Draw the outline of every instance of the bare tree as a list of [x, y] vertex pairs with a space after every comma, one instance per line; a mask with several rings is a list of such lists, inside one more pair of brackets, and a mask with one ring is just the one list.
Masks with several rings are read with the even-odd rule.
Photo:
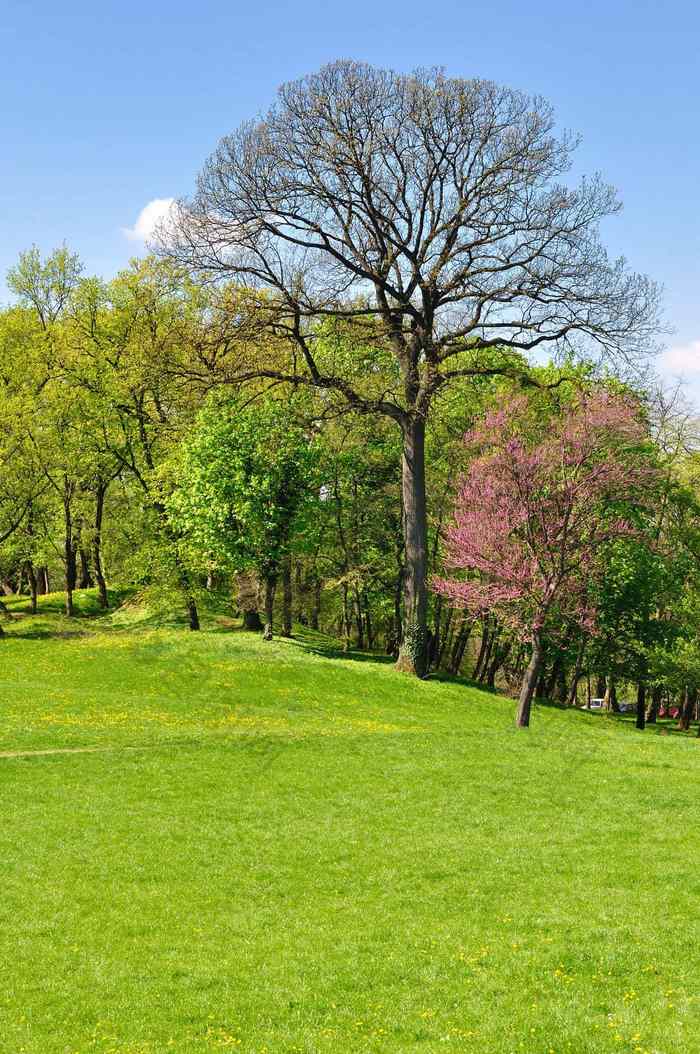
[[[405, 629], [399, 667], [422, 675], [426, 668], [427, 565], [424, 442], [426, 422], [436, 394], [456, 378], [502, 373], [527, 379], [527, 354], [546, 347], [553, 353], [639, 363], [657, 324], [657, 288], [645, 277], [630, 273], [622, 259], [611, 263], [599, 239], [598, 221], [620, 209], [615, 192], [597, 177], [570, 188], [557, 181], [569, 166], [575, 139], [553, 136], [553, 113], [546, 101], [485, 81], [447, 78], [439, 69], [405, 75], [344, 60], [280, 88], [277, 101], [264, 118], [244, 124], [221, 142], [199, 176], [194, 199], [179, 203], [170, 229], [161, 233], [160, 245], [189, 269], [257, 291], [270, 313], [271, 330], [287, 340], [274, 343], [265, 362], [241, 353], [230, 379], [261, 378], [313, 385], [334, 392], [359, 412], [384, 414], [396, 421], [403, 435], [403, 498], [405, 514]], [[391, 390], [377, 392], [360, 374], [319, 351], [319, 318], [343, 319], [348, 327], [368, 325], [391, 354], [397, 381]]]

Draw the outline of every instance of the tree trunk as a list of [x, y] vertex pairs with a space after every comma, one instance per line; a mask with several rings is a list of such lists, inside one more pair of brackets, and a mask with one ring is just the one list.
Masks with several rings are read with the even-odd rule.
[[511, 650], [511, 643], [508, 642], [504, 645], [495, 647], [494, 655], [489, 667], [486, 680], [487, 686], [492, 689], [495, 689], [495, 677], [498, 671], [506, 660]]
[[73, 529], [72, 510], [71, 506], [73, 490], [72, 484], [66, 479], [64, 483], [64, 553], [65, 575], [65, 611], [67, 617], [74, 617], [73, 593], [75, 589], [77, 577], [76, 542], [73, 535]]
[[102, 560], [102, 529], [104, 510], [104, 504], [107, 486], [101, 482], [96, 489], [96, 501], [93, 544], [93, 558], [96, 583], [97, 581], [99, 606], [105, 610], [108, 606], [108, 595]]
[[265, 622], [263, 632], [263, 639], [269, 641], [273, 639], [273, 626], [274, 600], [277, 582], [277, 573], [269, 573], [265, 579]]
[[31, 612], [33, 615], [37, 614], [37, 576], [32, 561], [28, 560], [26, 565], [27, 575], [30, 587], [31, 605]]
[[636, 728], [640, 730], [644, 730], [646, 721], [646, 687], [644, 682], [640, 681], [637, 688], [636, 717]]
[[498, 647], [498, 640], [500, 633], [500, 627], [496, 625], [494, 629], [490, 632], [485, 655], [483, 658], [481, 668], [478, 674], [477, 679], [479, 683], [485, 683], [487, 678], [492, 656], [494, 649]]
[[193, 595], [191, 581], [189, 573], [182, 564], [178, 555], [175, 555], [175, 565], [177, 569], [180, 581], [180, 585], [184, 596], [190, 631], [199, 631], [201, 627], [196, 602]]
[[427, 523], [425, 476], [425, 424], [422, 418], [411, 415], [403, 423], [402, 487], [404, 518], [404, 544], [405, 556], [403, 637], [396, 668], [423, 678], [427, 670]]
[[363, 651], [365, 647], [364, 630], [364, 623], [360, 595], [356, 584], [354, 587], [354, 598], [355, 618], [357, 633], [357, 646], [358, 650]]
[[314, 579], [313, 602], [311, 610], [310, 625], [313, 630], [319, 631], [319, 623], [321, 603], [322, 581], [320, 577], [316, 574]]
[[551, 670], [544, 689], [543, 697], [550, 700], [553, 699], [555, 687], [560, 676], [561, 666], [561, 657], [558, 653], [554, 659]]
[[292, 638], [292, 606], [293, 602], [292, 583], [292, 570], [291, 555], [286, 553], [282, 561], [282, 580], [283, 594], [282, 625], [281, 636], [287, 638]]
[[617, 693], [613, 674], [609, 674], [606, 678], [606, 684], [605, 693], [603, 699], [603, 709], [611, 712], [619, 713], [619, 708], [617, 698]]
[[651, 699], [645, 715], [646, 723], [651, 724], [655, 724], [657, 720], [659, 708], [662, 696], [662, 688], [658, 685], [653, 687], [651, 695]]
[[430, 637], [430, 644], [427, 658], [428, 668], [436, 668], [438, 664], [438, 657], [441, 649], [442, 621], [442, 614], [443, 600], [442, 596], [438, 596], [435, 603], [434, 613], [433, 628]]
[[374, 637], [374, 630], [369, 601], [365, 592], [363, 595], [363, 607], [365, 624], [367, 639], [367, 647], [370, 652], [374, 650], [374, 646], [375, 642]]
[[186, 605], [187, 607], [189, 630], [194, 631], [200, 631], [200, 623], [196, 603], [192, 597], [188, 597]]
[[482, 633], [480, 649], [476, 664], [473, 671], [472, 676], [472, 680], [478, 680], [481, 672], [482, 665], [487, 659], [487, 651], [489, 647], [490, 637], [490, 628], [488, 619], [485, 617], [482, 625]]
[[564, 664], [561, 664], [559, 670], [556, 689], [556, 694], [555, 698], [558, 703], [562, 705], [566, 705], [568, 697], [568, 672]]
[[472, 624], [465, 620], [459, 630], [454, 642], [448, 669], [449, 674], [456, 676], [459, 675], [464, 654], [471, 632]]
[[348, 652], [350, 649], [351, 623], [348, 595], [348, 590], [347, 581], [342, 582], [342, 615], [343, 651]]
[[688, 731], [694, 714], [698, 696], [698, 689], [693, 687], [686, 686], [684, 700], [678, 725], [679, 729], [683, 731]]
[[440, 632], [435, 663], [437, 668], [441, 668], [445, 652], [451, 639], [454, 610], [451, 606], [448, 609], [444, 625]]
[[79, 586], [80, 589], [86, 589], [91, 588], [94, 584], [90, 570], [88, 554], [83, 547], [80, 547], [79, 552], [80, 569]]
[[532, 638], [532, 652], [530, 662], [526, 670], [522, 681], [516, 717], [516, 727], [522, 728], [529, 727], [531, 706], [542, 663], [543, 653], [542, 637], [540, 631], [533, 631]]
[[574, 706], [576, 702], [578, 685], [582, 675], [582, 668], [585, 649], [585, 640], [582, 640], [578, 650], [570, 689], [567, 701], [569, 706]]

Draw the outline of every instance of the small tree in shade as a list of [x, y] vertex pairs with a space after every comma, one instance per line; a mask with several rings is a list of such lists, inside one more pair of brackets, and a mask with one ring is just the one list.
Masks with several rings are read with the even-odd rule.
[[595, 581], [600, 565], [600, 554], [608, 543], [632, 534], [645, 497], [653, 488], [657, 473], [644, 450], [644, 429], [636, 406], [628, 399], [604, 391], [580, 397], [553, 419], [537, 419], [524, 396], [500, 405], [464, 438], [473, 459], [459, 485], [453, 526], [447, 532], [447, 568], [468, 573], [468, 578], [444, 578], [433, 583], [436, 590], [476, 615], [493, 610], [529, 638], [533, 652], [521, 685], [516, 723], [520, 728], [529, 725], [531, 703], [543, 659], [543, 635], [548, 625], [563, 616], [593, 628]]

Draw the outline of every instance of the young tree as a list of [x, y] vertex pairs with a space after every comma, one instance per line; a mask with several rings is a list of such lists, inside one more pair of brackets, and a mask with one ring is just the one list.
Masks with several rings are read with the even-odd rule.
[[[223, 140], [200, 174], [194, 199], [183, 203], [161, 237], [165, 250], [189, 268], [260, 290], [270, 329], [281, 339], [255, 362], [243, 351], [236, 356], [231, 379], [261, 377], [321, 387], [360, 412], [388, 415], [400, 428], [403, 442], [403, 493], [405, 552], [405, 630], [399, 667], [423, 675], [427, 660], [427, 526], [424, 446], [426, 423], [436, 396], [456, 378], [495, 373], [524, 375], [520, 352], [541, 349], [596, 352], [630, 362], [645, 348], [656, 323], [656, 287], [646, 279], [628, 272], [622, 260], [611, 264], [598, 238], [598, 222], [620, 208], [614, 191], [595, 177], [572, 189], [560, 184], [576, 142], [553, 136], [553, 111], [543, 100], [486, 81], [449, 78], [435, 69], [406, 75], [343, 60], [280, 89], [277, 102], [263, 119], [246, 123]], [[371, 319], [375, 339], [393, 357], [397, 380], [384, 390], [353, 376], [344, 363], [324, 359], [317, 349], [318, 318], [330, 316], [356, 323]]]
[[278, 580], [286, 559], [303, 534], [303, 516], [318, 494], [317, 451], [311, 438], [294, 419], [287, 406], [268, 398], [245, 408], [234, 400], [211, 402], [200, 414], [195, 432], [183, 445], [176, 469], [178, 484], [167, 504], [171, 524], [182, 536], [191, 561], [216, 561], [221, 567], [236, 571], [256, 570], [265, 585], [265, 614], [264, 639], [272, 639], [274, 598]]
[[605, 545], [631, 534], [635, 511], [650, 497], [657, 471], [643, 449], [644, 429], [636, 407], [630, 400], [602, 391], [582, 396], [549, 420], [533, 415], [524, 396], [509, 400], [491, 413], [464, 438], [475, 457], [461, 481], [455, 507], [455, 524], [447, 532], [448, 567], [472, 573], [468, 579], [446, 578], [435, 582], [436, 589], [475, 614], [494, 611], [529, 635], [532, 652], [522, 681], [516, 722], [521, 728], [529, 725], [530, 709], [542, 662], [545, 631], [564, 617], [590, 628], [594, 617], [594, 580], [597, 556]]

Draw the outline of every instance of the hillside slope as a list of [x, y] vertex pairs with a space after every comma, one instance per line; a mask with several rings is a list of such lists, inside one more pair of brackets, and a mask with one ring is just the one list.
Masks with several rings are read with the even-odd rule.
[[234, 1050], [252, 1054], [406, 1051], [551, 1054], [621, 1051], [691, 1054], [700, 1050], [698, 922], [700, 815], [697, 787], [700, 743], [694, 739], [635, 731], [627, 721], [537, 706], [527, 732], [513, 729], [513, 702], [458, 683], [417, 682], [366, 656], [339, 658], [319, 636], [272, 644], [220, 626], [199, 634], [132, 624], [119, 616], [69, 623], [49, 611], [14, 621], [0, 644], [0, 853], [3, 881], [0, 903], [0, 1051], [10, 1054], [150, 1054]]

